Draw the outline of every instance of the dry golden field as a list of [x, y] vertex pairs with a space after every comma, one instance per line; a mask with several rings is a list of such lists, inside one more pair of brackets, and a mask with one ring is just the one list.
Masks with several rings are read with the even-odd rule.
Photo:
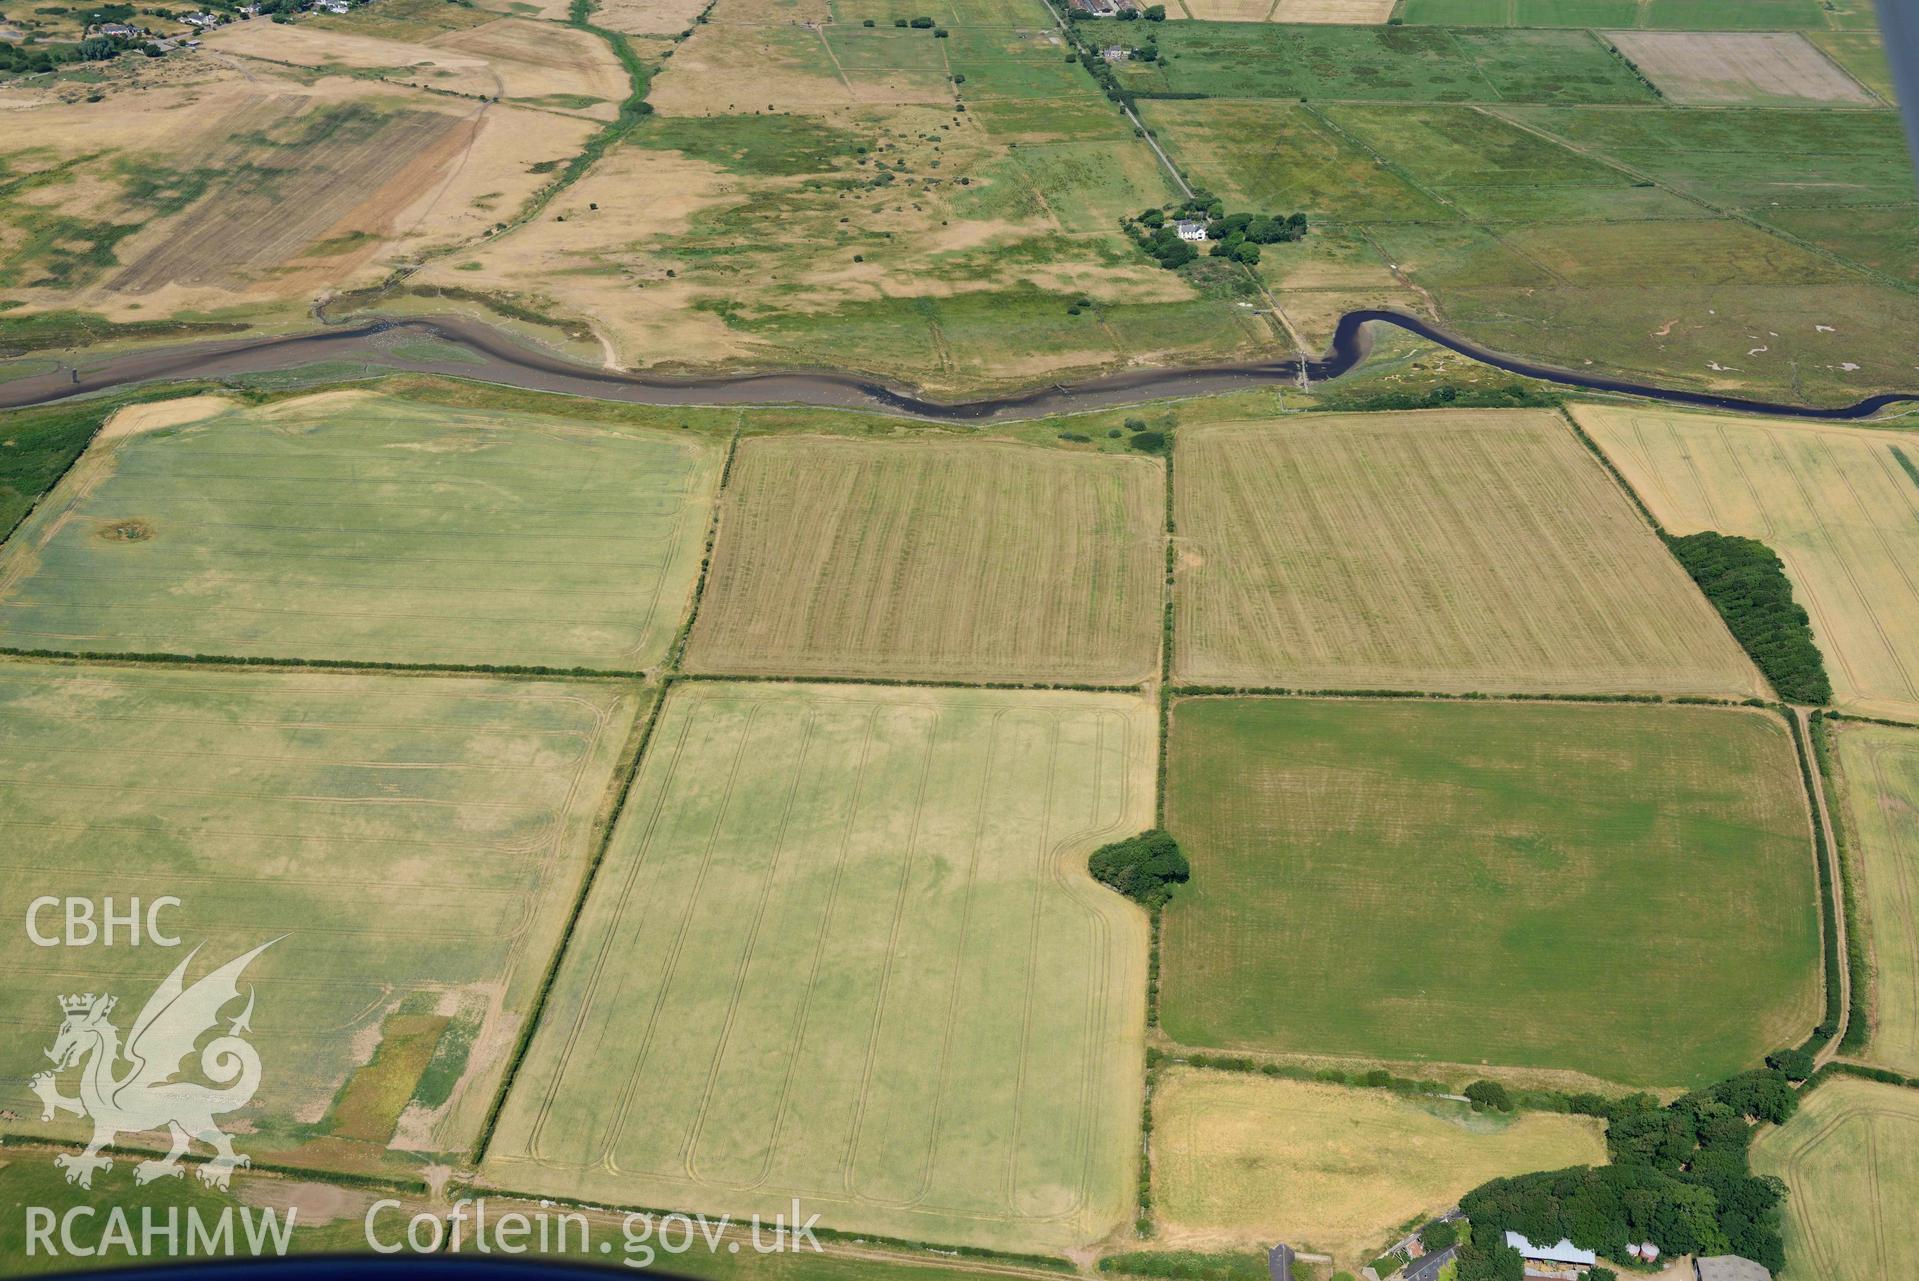
[[1784, 1212], [1784, 1235], [1789, 1262], [1779, 1281], [1906, 1281], [1919, 1254], [1919, 1216], [1912, 1212], [1919, 1199], [1919, 1090], [1840, 1077], [1817, 1087], [1786, 1124], [1762, 1134], [1752, 1148], [1754, 1173], [1783, 1177], [1793, 1190]]
[[707, 672], [1121, 683], [1146, 678], [1156, 667], [1160, 629], [1162, 469], [1151, 460], [1079, 455], [1015, 444], [938, 442], [882, 443], [790, 437], [750, 439], [740, 446], [725, 493], [710, 574], [685, 661], [690, 670]]
[[1839, 707], [1901, 719], [1919, 718], [1919, 446], [1898, 434], [1867, 429], [1619, 407], [1580, 406], [1572, 412], [1663, 524], [1676, 535], [1708, 529], [1760, 539], [1781, 556], [1826, 661]]
[[595, 24], [611, 30], [642, 36], [669, 36], [691, 29], [695, 18], [706, 6], [706, 0], [603, 0], [594, 11], [593, 20]]
[[693, 681], [671, 690], [484, 1165], [487, 1181], [508, 1189], [738, 1215], [789, 1211], [794, 1195], [836, 1229], [1006, 1249], [1058, 1251], [1103, 1240], [1129, 1218], [1139, 1134], [1148, 934], [1146, 913], [1089, 878], [1087, 853], [1151, 822], [1155, 751], [1152, 701], [1140, 695]]
[[1437, 1214], [1470, 1189], [1491, 1178], [1606, 1161], [1602, 1122], [1591, 1118], [1533, 1112], [1512, 1116], [1476, 1114], [1467, 1106], [1442, 1100], [1404, 1098], [1383, 1090], [1357, 1089], [1246, 1075], [1175, 1069], [1164, 1074], [1153, 1096], [1153, 1185], [1160, 1229], [1168, 1246], [1217, 1249], [1287, 1242], [1333, 1255], [1337, 1264], [1356, 1267], [1396, 1236], [1395, 1229], [1415, 1217]]
[[1761, 680], [1717, 617], [1606, 472], [1556, 415], [1540, 411], [1433, 411], [1302, 418], [1190, 428], [1180, 435], [1176, 469], [1176, 675], [1187, 682], [1315, 688], [1383, 688], [1443, 691], [1688, 693], [1739, 696], [1761, 693]]
[[1919, 730], [1839, 723], [1832, 731], [1841, 782], [1842, 819], [1850, 834], [1864, 919], [1851, 922], [1865, 933], [1871, 953], [1871, 1037], [1864, 1056], [1873, 1062], [1909, 1075], [1919, 1075]]
[[1812, 104], [1875, 105], [1874, 96], [1797, 32], [1667, 32], [1637, 31], [1609, 33], [1608, 39], [1672, 101], [1687, 104]]
[[476, 98], [497, 98], [545, 110], [610, 119], [629, 90], [624, 69], [604, 40], [574, 28], [516, 17], [505, 17], [445, 31], [384, 28], [359, 24], [343, 28], [312, 22], [298, 24], [236, 23], [209, 36], [209, 48], [271, 64], [375, 72], [381, 79]]
[[[544, 179], [538, 171], [577, 150], [592, 126], [581, 120], [344, 76], [320, 76], [209, 50], [192, 59], [121, 59], [98, 88], [105, 101], [74, 100], [59, 82], [11, 90], [0, 106], [0, 165], [23, 179], [0, 194], [0, 295], [18, 317], [39, 310], [86, 310], [117, 320], [160, 319], [184, 310], [251, 313], [280, 304], [290, 316], [317, 293], [383, 277], [397, 259], [478, 235], [517, 208]], [[245, 26], [302, 39], [308, 29], [261, 22]]]

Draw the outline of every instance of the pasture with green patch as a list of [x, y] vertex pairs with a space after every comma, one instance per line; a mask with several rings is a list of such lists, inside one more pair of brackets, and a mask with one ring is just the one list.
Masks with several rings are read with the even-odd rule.
[[1576, 1070], [1630, 1085], [1693, 1085], [1715, 1080], [1804, 1035], [1819, 1013], [1819, 929], [1807, 807], [1786, 725], [1765, 712], [1687, 707], [1198, 698], [1176, 703], [1170, 728], [1166, 823], [1192, 861], [1194, 875], [1166, 910], [1159, 1021], [1173, 1039], [1189, 1045]]
[[[17, 927], [0, 938], [0, 1017], [13, 1031], [0, 1045], [0, 1078], [24, 1087], [61, 1027], [61, 993], [112, 993], [119, 1001], [112, 1020], [125, 1035], [150, 992], [197, 945], [189, 981], [275, 938], [244, 976], [257, 991], [252, 1040], [266, 1069], [257, 1096], [225, 1123], [255, 1159], [338, 1170], [408, 1169], [425, 1156], [466, 1153], [475, 1140], [575, 896], [642, 693], [628, 685], [5, 662], [0, 667], [0, 878], [7, 902], [24, 904], [44, 895], [182, 900], [162, 920], [186, 945], [41, 950]], [[26, 1097], [2, 1128], [9, 1136], [75, 1138], [76, 1122], [43, 1125]], [[133, 1178], [125, 1164], [97, 1177], [120, 1188]]]
[[1138, 94], [1195, 94], [1207, 97], [1448, 102], [1627, 103], [1657, 101], [1652, 91], [1600, 41], [1585, 31], [1479, 31], [1458, 33], [1413, 27], [1285, 26], [1257, 23], [1167, 23], [1159, 30], [1127, 34], [1129, 42], [1154, 37], [1163, 57], [1156, 63], [1129, 60], [1116, 68], [1121, 82]]
[[[210, 400], [202, 416], [168, 425], [108, 430], [22, 529], [0, 561], [0, 643], [17, 649], [637, 669], [658, 663], [689, 607], [720, 463], [721, 447], [707, 436], [355, 393], [334, 393], [257, 408]], [[163, 413], [165, 404], [124, 410], [127, 415]]]
[[794, 1195], [838, 1229], [1001, 1248], [1055, 1250], [1101, 1239], [1129, 1217], [1140, 1099], [1147, 923], [1143, 912], [1090, 879], [1085, 860], [1095, 846], [1150, 826], [1155, 752], [1152, 706], [1143, 696], [701, 682], [678, 683], [669, 696], [487, 1157], [484, 1178], [511, 1190], [738, 1214], [785, 1210]]
[[1742, 30], [1826, 29], [1829, 25], [1846, 25], [1839, 5], [1822, 5], [1819, 0], [1405, 0], [1399, 13], [1404, 23], [1420, 25], [1514, 27], [1530, 28], [1551, 27], [1615, 29]]

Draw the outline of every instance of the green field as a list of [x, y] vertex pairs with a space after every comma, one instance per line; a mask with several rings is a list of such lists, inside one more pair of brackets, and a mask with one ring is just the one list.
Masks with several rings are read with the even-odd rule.
[[1800, 28], [1822, 30], [1828, 26], [1825, 7], [1816, 0], [1405, 0], [1400, 13], [1403, 22], [1414, 25], [1513, 27], [1563, 27], [1612, 29], [1647, 28], [1690, 30], [1776, 30]]
[[[279, 936], [247, 973], [259, 996], [252, 1024], [266, 1075], [253, 1104], [233, 1116], [244, 1153], [281, 1162], [345, 1170], [416, 1166], [419, 1154], [464, 1153], [472, 1144], [566, 917], [640, 697], [633, 685], [520, 683], [464, 678], [120, 668], [0, 662], [0, 888], [14, 905], [46, 895], [182, 900], [163, 920], [184, 942], [179, 951], [148, 945], [45, 952], [17, 926], [0, 939], [0, 1018], [11, 1030], [0, 1044], [0, 1078], [19, 1086], [40, 1067], [62, 1021], [57, 995], [90, 991], [116, 994], [123, 1034], [153, 988], [194, 946], [205, 945], [192, 977]], [[4, 1132], [72, 1138], [72, 1122], [45, 1127], [21, 1086]], [[131, 1184], [127, 1165], [100, 1177]]]
[[1157, 32], [1127, 34], [1126, 41], [1155, 37], [1163, 58], [1156, 64], [1130, 60], [1117, 68], [1121, 81], [1138, 93], [1200, 94], [1207, 97], [1458, 102], [1608, 103], [1652, 102], [1655, 96], [1601, 41], [1585, 31], [1442, 31], [1416, 27], [1292, 26], [1258, 23], [1170, 22]]
[[1919, 730], [1839, 722], [1832, 735], [1839, 769], [1843, 821], [1850, 836], [1860, 910], [1848, 923], [1865, 934], [1870, 956], [1870, 1036], [1862, 1058], [1904, 1074], [1919, 1075]]
[[1166, 912], [1160, 1023], [1175, 1040], [1195, 1045], [1565, 1069], [1637, 1085], [1701, 1084], [1756, 1061], [1765, 1050], [1801, 1039], [1818, 1013], [1819, 938], [1806, 806], [1786, 726], [1765, 713], [1713, 709], [1414, 702], [1192, 699], [1176, 704], [1169, 745], [1167, 824], [1193, 859], [1193, 880]]
[[482, 1172], [512, 1190], [737, 1213], [785, 1209], [795, 1194], [833, 1228], [1000, 1248], [1057, 1249], [1101, 1239], [1131, 1214], [1131, 1151], [1137, 1139], [1146, 934], [1145, 914], [1089, 879], [1084, 859], [1094, 845], [1151, 825], [1154, 750], [1151, 703], [1136, 696], [693, 682], [670, 694]]
[[1761, 1134], [1752, 1149], [1753, 1172], [1783, 1178], [1792, 1189], [1783, 1218], [1788, 1263], [1779, 1281], [1905, 1281], [1919, 1252], [1919, 1218], [1912, 1210], [1919, 1197], [1919, 1091], [1843, 1077], [1819, 1085], [1786, 1124]]
[[[1222, 195], [1232, 208], [1306, 212], [1316, 226], [1327, 221], [1450, 221], [1455, 215], [1401, 176], [1378, 165], [1375, 157], [1330, 126], [1319, 113], [1299, 103], [1262, 100], [1142, 100], [1138, 106], [1145, 121], [1177, 156], [1192, 180]], [[1403, 108], [1379, 108], [1384, 113], [1407, 117]]]
[[162, 652], [366, 661], [641, 668], [658, 662], [689, 606], [721, 450], [705, 437], [435, 404], [349, 391], [253, 409], [211, 399], [182, 410], [191, 421], [154, 427], [130, 415], [168, 415], [171, 402], [125, 410], [0, 556], [0, 644], [17, 648], [126, 653]]

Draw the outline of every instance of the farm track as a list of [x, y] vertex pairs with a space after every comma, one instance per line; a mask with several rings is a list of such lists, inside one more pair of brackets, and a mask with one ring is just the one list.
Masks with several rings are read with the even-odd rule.
[[[1564, 386], [1746, 414], [1793, 419], [1862, 420], [1897, 402], [1919, 401], [1919, 391], [1883, 392], [1844, 406], [1826, 407], [1781, 403], [1650, 384], [1563, 369], [1496, 353], [1405, 313], [1367, 308], [1342, 315], [1328, 353], [1317, 359], [1132, 370], [1003, 396], [966, 401], [931, 400], [906, 389], [844, 373], [801, 370], [679, 377], [594, 368], [520, 343], [494, 327], [461, 318], [375, 318], [300, 334], [164, 346], [111, 356], [85, 372], [71, 366], [0, 383], [0, 410], [46, 404], [135, 384], [190, 378], [218, 378], [285, 370], [320, 361], [377, 360], [379, 366], [595, 399], [658, 405], [799, 405], [890, 413], [935, 421], [976, 422], [1013, 420], [1128, 405], [1168, 397], [1218, 394], [1255, 387], [1330, 380], [1360, 367], [1372, 349], [1367, 324], [1390, 325], [1501, 371]], [[433, 339], [459, 349], [465, 358], [436, 361], [399, 359], [389, 349], [396, 341]]]

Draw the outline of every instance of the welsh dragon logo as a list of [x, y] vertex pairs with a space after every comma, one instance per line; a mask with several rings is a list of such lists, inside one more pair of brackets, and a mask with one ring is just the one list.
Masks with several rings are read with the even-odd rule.
[[[55, 1156], [69, 1183], [91, 1188], [94, 1173], [111, 1168], [112, 1158], [100, 1154], [121, 1133], [168, 1130], [172, 1148], [163, 1158], [139, 1162], [135, 1170], [136, 1184], [183, 1175], [179, 1162], [196, 1138], [214, 1148], [215, 1156], [199, 1168], [198, 1177], [209, 1186], [227, 1189], [233, 1170], [250, 1164], [213, 1119], [247, 1105], [261, 1082], [258, 1052], [241, 1034], [249, 1032], [255, 999], [249, 987], [245, 1008], [199, 1053], [200, 1070], [216, 1087], [174, 1079], [202, 1036], [219, 1024], [222, 1009], [240, 996], [238, 980], [248, 965], [276, 940], [272, 940], [186, 986], [185, 974], [198, 948], [177, 966], [148, 999], [123, 1040], [109, 1017], [118, 1001], [112, 995], [72, 995], [59, 998], [65, 1020], [47, 1055], [55, 1067], [34, 1077], [29, 1085], [42, 1102], [44, 1122], [63, 1112], [92, 1119], [94, 1131], [84, 1153]], [[83, 1064], [77, 1098], [60, 1093], [58, 1075]]]

